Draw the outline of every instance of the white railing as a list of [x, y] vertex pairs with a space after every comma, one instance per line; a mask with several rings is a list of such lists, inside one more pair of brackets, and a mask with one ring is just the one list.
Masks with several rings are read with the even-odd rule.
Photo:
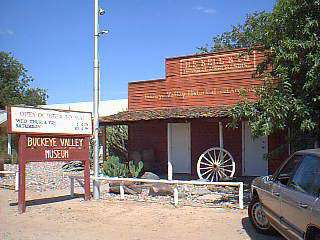
[[[124, 186], [126, 182], [130, 182], [151, 183], [161, 183], [165, 184], [174, 185], [174, 193], [173, 191], [174, 203], [177, 206], [179, 201], [178, 196], [178, 185], [199, 185], [206, 186], [210, 185], [221, 186], [225, 186], [238, 187], [239, 204], [239, 208], [242, 209], [244, 208], [243, 195], [243, 182], [207, 182], [199, 181], [171, 180], [162, 179], [158, 180], [146, 179], [132, 178], [128, 178], [108, 177], [99, 177], [95, 180], [110, 182], [115, 183], [119, 183], [120, 187], [120, 199], [124, 200], [125, 199]], [[80, 179], [83, 179], [83, 176], [69, 175], [70, 181], [70, 195], [74, 197], [74, 180], [76, 179], [79, 183], [82, 187], [84, 183], [80, 183]]]

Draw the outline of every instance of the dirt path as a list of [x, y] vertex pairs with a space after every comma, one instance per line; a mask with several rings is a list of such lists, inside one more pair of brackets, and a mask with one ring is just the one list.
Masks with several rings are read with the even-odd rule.
[[246, 211], [204, 208], [180, 207], [176, 208], [170, 204], [166, 205], [147, 203], [123, 201], [94, 201], [84, 202], [81, 197], [70, 199], [66, 192], [61, 191], [57, 192], [34, 193], [28, 192], [28, 203], [27, 212], [21, 215], [17, 213], [17, 194], [12, 191], [0, 189], [0, 240], [19, 239], [23, 240], [36, 239], [47, 240], [70, 239], [74, 240], [81, 239], [128, 239], [132, 240], [145, 239], [160, 240], [171, 239], [181, 239], [185, 240], [192, 239], [210, 240], [219, 239], [256, 239], [260, 240], [281, 239], [277, 237], [268, 237], [256, 234], [249, 224]]

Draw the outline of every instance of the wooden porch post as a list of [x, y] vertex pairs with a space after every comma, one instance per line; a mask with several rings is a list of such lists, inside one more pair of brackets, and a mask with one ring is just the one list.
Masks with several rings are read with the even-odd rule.
[[223, 126], [222, 122], [219, 122], [219, 142], [220, 148], [223, 148], [224, 147], [223, 138]]
[[167, 123], [167, 148], [168, 164], [168, 171], [167, 169], [168, 175], [168, 180], [172, 180], [173, 178], [173, 172], [171, 160], [171, 150], [172, 146], [171, 139], [171, 124], [169, 123]]
[[8, 134], [7, 139], [7, 148], [8, 152], [7, 150], [8, 155], [10, 158], [11, 160], [12, 156], [12, 134]]
[[101, 130], [102, 134], [101, 137], [103, 152], [102, 157], [103, 161], [105, 161], [106, 157], [107, 154], [105, 153], [107, 152], [106, 145], [106, 139], [107, 141], [106, 132], [106, 126], [101, 126]]

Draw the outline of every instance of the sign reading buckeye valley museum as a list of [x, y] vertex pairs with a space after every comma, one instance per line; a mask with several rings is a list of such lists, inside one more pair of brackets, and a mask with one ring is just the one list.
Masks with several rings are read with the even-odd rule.
[[89, 143], [92, 132], [92, 124], [91, 113], [60, 110], [13, 106], [8, 108], [8, 133], [15, 133], [19, 134], [19, 146], [18, 150], [19, 168], [19, 188], [18, 205], [20, 214], [24, 212], [26, 208], [25, 197], [25, 167], [28, 162], [44, 162], [63, 161], [67, 162], [72, 161], [82, 161], [84, 165], [84, 174], [85, 200], [90, 199], [90, 180], [89, 157]]
[[82, 137], [48, 137], [29, 135], [31, 136], [25, 135], [27, 136], [22, 136], [22, 143], [24, 151], [24, 156], [30, 161], [48, 161], [52, 160], [63, 161], [67, 161], [79, 159], [89, 150], [88, 138]]

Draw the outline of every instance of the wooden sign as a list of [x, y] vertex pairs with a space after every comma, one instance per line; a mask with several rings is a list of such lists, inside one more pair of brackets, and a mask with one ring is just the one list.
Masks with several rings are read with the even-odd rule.
[[24, 157], [30, 161], [72, 161], [83, 158], [83, 156], [89, 152], [89, 145], [88, 138], [84, 137], [75, 137], [71, 136], [63, 137], [57, 136], [59, 137], [28, 135], [21, 136], [22, 142], [22, 146], [24, 150]]
[[201, 57], [184, 59], [180, 60], [180, 75], [183, 76], [189, 75], [212, 74], [219, 74], [223, 73], [244, 71], [253, 70], [256, 68], [255, 52], [250, 55], [243, 52], [241, 53], [230, 53]]
[[30, 162], [47, 162], [62, 161], [66, 162], [75, 161], [82, 161], [84, 165], [84, 178], [85, 200], [89, 200], [91, 195], [90, 190], [90, 166], [89, 155], [90, 139], [92, 132], [92, 128], [91, 113], [36, 108], [28, 107], [8, 107], [8, 133], [19, 133], [19, 139], [18, 157], [19, 161], [19, 183], [18, 204], [19, 212], [22, 213], [26, 211], [25, 191], [26, 179], [26, 164]]
[[78, 137], [70, 135], [68, 136], [56, 136], [34, 135], [23, 135], [25, 134], [19, 136], [19, 149], [18, 153], [19, 163], [19, 183], [18, 206], [20, 213], [24, 213], [26, 209], [25, 194], [26, 164], [29, 162], [47, 162], [62, 161], [66, 162], [75, 161], [82, 161], [84, 165], [84, 176], [85, 200], [89, 200], [91, 195], [90, 190], [90, 172], [89, 149], [90, 136], [82, 137]]
[[51, 134], [65, 134], [88, 135], [92, 135], [92, 117], [90, 112], [83, 112], [71, 111], [48, 109], [25, 107], [13, 106], [8, 108], [8, 133], [14, 133]]

